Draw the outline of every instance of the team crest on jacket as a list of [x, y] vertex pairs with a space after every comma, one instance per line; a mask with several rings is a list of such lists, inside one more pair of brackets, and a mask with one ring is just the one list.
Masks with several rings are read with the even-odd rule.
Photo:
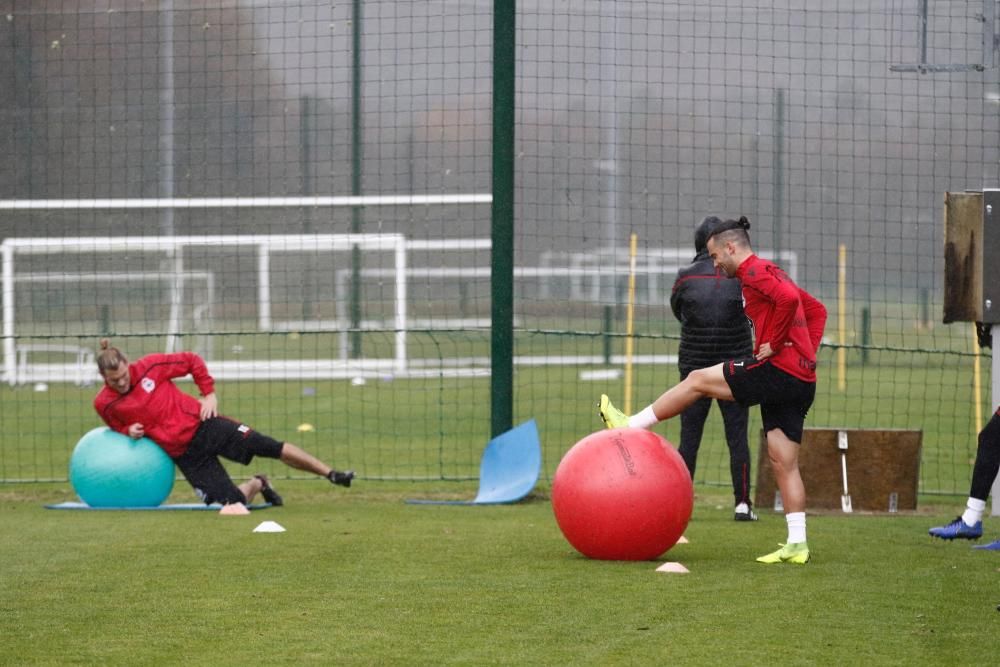
[[150, 393], [155, 389], [155, 381], [152, 379], [147, 377], [142, 379], [140, 385], [145, 392]]

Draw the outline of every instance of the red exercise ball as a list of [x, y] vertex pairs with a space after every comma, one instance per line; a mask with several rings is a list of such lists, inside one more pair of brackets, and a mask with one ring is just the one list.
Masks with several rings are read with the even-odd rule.
[[573, 547], [587, 557], [604, 560], [651, 560], [669, 550], [684, 533], [691, 516], [693, 505], [693, 487], [691, 478], [683, 459], [672, 445], [658, 434], [644, 429], [621, 428], [599, 431], [580, 440], [564, 456], [555, 473], [552, 489], [552, 502], [556, 520], [563, 534]]

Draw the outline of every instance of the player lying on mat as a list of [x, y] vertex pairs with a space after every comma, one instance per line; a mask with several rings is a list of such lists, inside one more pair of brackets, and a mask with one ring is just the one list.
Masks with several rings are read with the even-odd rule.
[[[106, 384], [94, 399], [94, 406], [103, 421], [112, 429], [136, 439], [147, 436], [169, 455], [199, 497], [207, 504], [250, 503], [259, 492], [272, 505], [282, 505], [283, 501], [264, 475], [256, 475], [239, 485], [233, 483], [219, 456], [247, 466], [256, 456], [278, 459], [290, 467], [324, 477], [334, 484], [349, 487], [355, 475], [353, 471], [337, 471], [292, 443], [282, 442], [253, 430], [241, 422], [219, 415], [213, 379], [201, 357], [191, 352], [148, 355], [130, 363], [124, 354], [102, 338], [96, 364]], [[190, 374], [202, 395], [198, 399], [178, 389], [173, 380]]]

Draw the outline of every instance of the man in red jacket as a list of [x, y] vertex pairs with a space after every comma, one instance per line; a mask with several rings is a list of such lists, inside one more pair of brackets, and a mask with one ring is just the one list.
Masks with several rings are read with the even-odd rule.
[[828, 313], [822, 303], [794, 284], [779, 267], [753, 254], [748, 233], [749, 220], [743, 217], [720, 224], [712, 233], [707, 242], [708, 251], [716, 266], [741, 282], [745, 312], [754, 330], [753, 356], [731, 360], [692, 372], [680, 383], [664, 393], [645, 409], [630, 417], [615, 408], [605, 395], [601, 395], [600, 414], [608, 428], [629, 427], [648, 429], [661, 421], [678, 415], [687, 407], [703, 397], [734, 401], [747, 405], [759, 404], [767, 442], [769, 459], [782, 497], [788, 528], [788, 539], [781, 549], [756, 559], [763, 563], [806, 563], [809, 559], [805, 520], [805, 491], [798, 466], [798, 455], [806, 415], [814, 400], [816, 380], [816, 357]]
[[[121, 351], [102, 338], [96, 364], [106, 383], [94, 400], [94, 406], [101, 419], [112, 429], [135, 439], [147, 437], [161, 447], [171, 458], [205, 504], [249, 504], [259, 492], [272, 505], [282, 505], [282, 500], [264, 475], [257, 475], [238, 486], [230, 478], [219, 457], [246, 465], [256, 456], [278, 459], [290, 467], [326, 477], [334, 484], [349, 487], [354, 476], [354, 471], [338, 472], [295, 445], [281, 442], [251, 429], [244, 424], [218, 415], [218, 404], [214, 389], [214, 381], [201, 357], [194, 353], [152, 354], [130, 363]], [[172, 379], [191, 375], [201, 394], [200, 400], [178, 389]]]

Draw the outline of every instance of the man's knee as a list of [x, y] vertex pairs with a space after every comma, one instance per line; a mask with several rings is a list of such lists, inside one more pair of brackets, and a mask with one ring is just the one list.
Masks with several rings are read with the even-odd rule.
[[732, 400], [733, 396], [725, 377], [722, 364], [692, 371], [686, 381], [690, 389], [704, 397], [725, 400]]
[[686, 382], [695, 389], [704, 393], [714, 384], [717, 379], [714, 372], [715, 367], [707, 367], [709, 368], [698, 369], [691, 372], [687, 377]]
[[768, 455], [772, 465], [786, 471], [791, 471], [797, 467], [798, 451], [798, 445], [793, 441], [789, 439], [781, 429], [776, 428], [766, 432], [766, 438]]
[[685, 379], [683, 380], [693, 387], [699, 387], [704, 384], [707, 377], [708, 377], [707, 368], [699, 368], [699, 369], [691, 371]]

